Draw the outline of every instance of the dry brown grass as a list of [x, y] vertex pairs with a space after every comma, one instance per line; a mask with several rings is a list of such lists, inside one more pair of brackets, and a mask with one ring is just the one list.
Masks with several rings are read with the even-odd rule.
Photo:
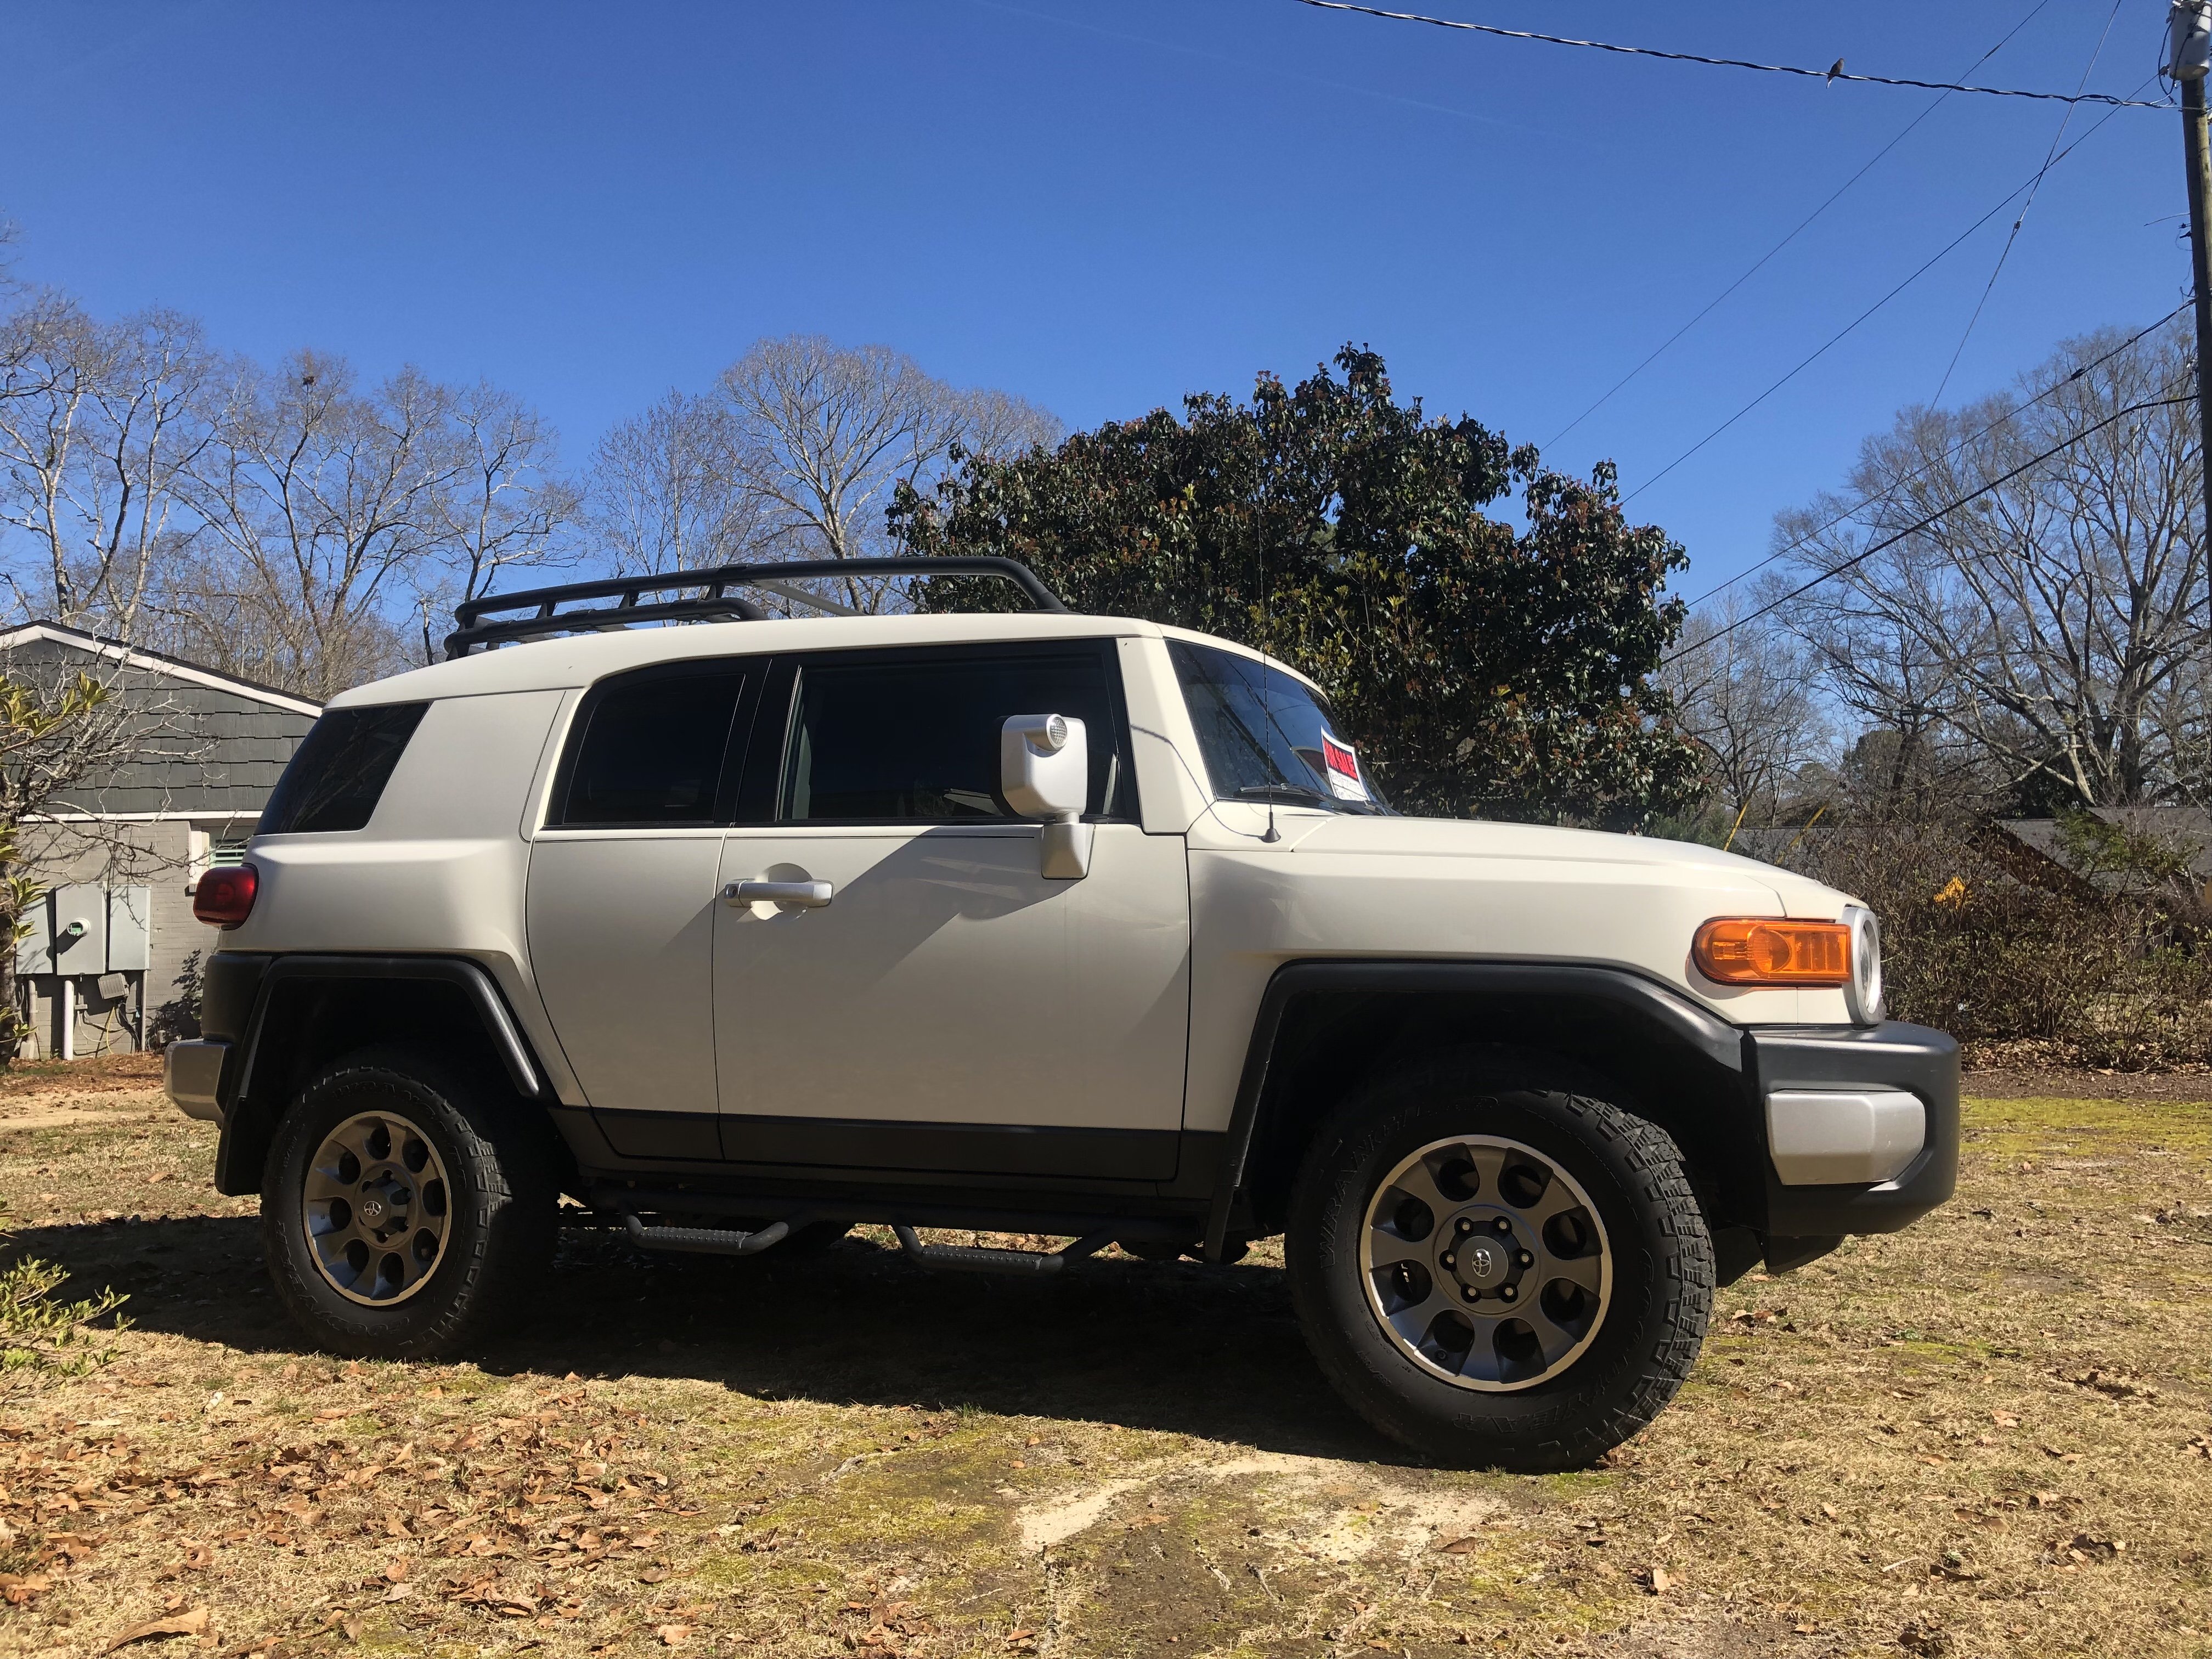
[[1214, 1271], [1106, 1260], [1043, 1285], [919, 1275], [867, 1239], [813, 1257], [731, 1263], [645, 1259], [599, 1236], [566, 1244], [535, 1331], [469, 1365], [346, 1365], [302, 1350], [270, 1305], [246, 1205], [208, 1192], [212, 1133], [170, 1113], [130, 1066], [102, 1062], [0, 1081], [0, 1190], [21, 1224], [14, 1248], [67, 1264], [78, 1297], [110, 1284], [131, 1296], [118, 1359], [92, 1376], [0, 1375], [0, 1654], [93, 1655], [137, 1626], [179, 1625], [129, 1650], [412, 1654], [1097, 1655], [1501, 1652], [1641, 1656], [1899, 1654], [2171, 1656], [2212, 1653], [2212, 1107], [2186, 1101], [1978, 1101], [1960, 1200], [1907, 1235], [1860, 1242], [1796, 1276], [1726, 1291], [1705, 1359], [1675, 1407], [1605, 1468], [1550, 1480], [1436, 1471], [1407, 1461], [1352, 1421], [1313, 1373], [1269, 1263]]

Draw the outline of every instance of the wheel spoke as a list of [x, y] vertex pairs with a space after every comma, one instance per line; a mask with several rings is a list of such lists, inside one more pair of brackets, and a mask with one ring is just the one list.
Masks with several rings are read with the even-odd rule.
[[1445, 1310], [1449, 1302], [1440, 1291], [1432, 1290], [1429, 1297], [1419, 1304], [1409, 1305], [1389, 1315], [1388, 1322], [1402, 1340], [1417, 1347], [1424, 1340], [1430, 1327], [1438, 1314]]
[[[1417, 1161], [1396, 1176], [1389, 1184], [1389, 1188], [1417, 1200], [1430, 1210], [1431, 1228], [1441, 1224], [1443, 1218], [1455, 1206], [1455, 1202], [1443, 1194], [1432, 1170], [1425, 1161]], [[1378, 1220], [1387, 1224], [1388, 1213], [1377, 1217]]]
[[1475, 1325], [1474, 1343], [1459, 1366], [1458, 1374], [1462, 1378], [1481, 1383], [1496, 1384], [1504, 1380], [1504, 1368], [1496, 1347], [1497, 1326], [1492, 1321], [1478, 1321]]
[[1530, 1278], [1539, 1283], [1562, 1279], [1595, 1297], [1603, 1290], [1603, 1257], [1595, 1254], [1578, 1257], [1559, 1258], [1547, 1250], [1540, 1255], [1537, 1267], [1531, 1273]]
[[1518, 1313], [1534, 1334], [1547, 1368], [1557, 1365], [1583, 1340], [1582, 1335], [1559, 1324], [1542, 1310], [1540, 1298], [1532, 1298]]
[[1413, 1263], [1428, 1271], [1431, 1265], [1430, 1243], [1409, 1241], [1387, 1228], [1379, 1226], [1370, 1230], [1370, 1263], [1373, 1270], [1380, 1271], [1405, 1263]]
[[1504, 1147], [1487, 1143], [1471, 1143], [1463, 1147], [1462, 1153], [1474, 1167], [1476, 1173], [1476, 1194], [1482, 1201], [1495, 1204], [1502, 1201], [1499, 1194], [1499, 1181], [1506, 1164], [1507, 1154]]

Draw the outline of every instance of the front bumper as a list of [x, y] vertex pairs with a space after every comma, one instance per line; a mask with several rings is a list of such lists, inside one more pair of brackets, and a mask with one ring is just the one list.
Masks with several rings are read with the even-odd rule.
[[164, 1092], [182, 1112], [192, 1118], [220, 1124], [224, 1117], [220, 1092], [223, 1069], [232, 1046], [228, 1041], [202, 1039], [173, 1042], [164, 1048]]
[[[1900, 1230], [1950, 1198], [1955, 1188], [1960, 1136], [1958, 1049], [1954, 1041], [1943, 1032], [1898, 1021], [1873, 1027], [1759, 1027], [1747, 1032], [1753, 1082], [1771, 1126], [1765, 1181], [1768, 1238], [1808, 1240]], [[1852, 1169], [1895, 1170], [1885, 1179], [1833, 1181], [1822, 1176]], [[1917, 1127], [1920, 1142], [1915, 1151], [1909, 1138]]]

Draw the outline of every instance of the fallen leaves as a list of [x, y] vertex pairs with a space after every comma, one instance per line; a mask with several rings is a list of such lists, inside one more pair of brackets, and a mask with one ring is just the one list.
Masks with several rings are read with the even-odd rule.
[[2159, 1390], [2145, 1382], [2135, 1374], [2124, 1370], [2103, 1368], [2093, 1368], [2076, 1373], [2060, 1372], [2075, 1387], [2107, 1395], [2115, 1398], [2154, 1401], [2159, 1398]]
[[198, 1637], [208, 1633], [211, 1615], [210, 1608], [204, 1605], [144, 1622], [121, 1633], [107, 1644], [103, 1652], [110, 1655], [125, 1647], [147, 1640], [173, 1637]]
[[690, 1639], [695, 1627], [688, 1624], [669, 1623], [657, 1626], [654, 1632], [659, 1640], [665, 1646], [673, 1647], [680, 1645]]
[[11, 1606], [23, 1606], [37, 1595], [51, 1589], [51, 1582], [42, 1576], [0, 1573], [0, 1597]]
[[2077, 1564], [2089, 1562], [2108, 1562], [2117, 1559], [2128, 1547], [2124, 1541], [2100, 1536], [2086, 1532], [2078, 1532], [2069, 1540], [2052, 1547], [2051, 1554], [2054, 1560], [2069, 1560]]
[[1652, 1595], [1663, 1595], [1674, 1585], [1675, 1580], [1664, 1568], [1654, 1565], [1643, 1577], [1645, 1586]]

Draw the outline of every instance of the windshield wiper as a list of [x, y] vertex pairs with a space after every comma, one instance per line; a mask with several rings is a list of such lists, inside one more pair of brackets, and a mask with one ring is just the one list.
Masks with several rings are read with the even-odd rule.
[[1319, 791], [1288, 783], [1243, 786], [1237, 791], [1237, 797], [1242, 799], [1325, 807], [1334, 810], [1337, 805], [1334, 798]]

